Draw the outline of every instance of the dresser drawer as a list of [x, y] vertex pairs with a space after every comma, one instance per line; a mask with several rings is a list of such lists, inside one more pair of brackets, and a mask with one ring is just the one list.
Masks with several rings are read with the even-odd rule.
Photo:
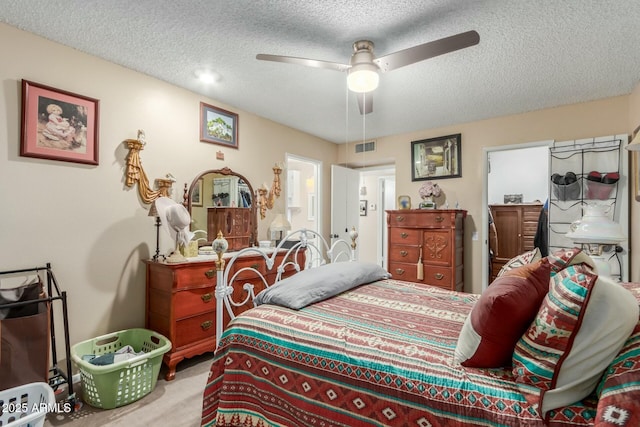
[[424, 271], [424, 283], [434, 286], [436, 286], [447, 289], [453, 289], [452, 278], [452, 270], [449, 268], [439, 268], [435, 267], [425, 266]]
[[420, 247], [416, 246], [390, 245], [388, 255], [389, 261], [394, 262], [417, 262], [419, 258], [420, 251]]
[[[234, 264], [233, 269], [233, 274], [239, 272], [235, 279], [252, 279], [258, 277], [256, 271], [264, 276], [266, 273], [266, 265], [264, 260], [260, 258], [246, 259], [238, 258]], [[248, 269], [241, 272], [239, 271], [246, 268]], [[257, 270], [253, 271], [252, 269]]]
[[214, 264], [205, 264], [203, 265], [195, 265], [189, 268], [179, 268], [174, 270], [175, 277], [174, 278], [174, 285], [176, 289], [183, 289], [197, 287], [215, 286], [216, 280], [216, 269]]
[[388, 272], [392, 275], [391, 279], [413, 282], [423, 282], [417, 279], [417, 270], [418, 268], [416, 263], [389, 262], [388, 267]]
[[403, 212], [396, 212], [389, 214], [388, 221], [389, 226], [394, 227], [451, 227], [452, 223], [452, 214], [448, 212], [442, 212], [437, 210], [427, 211], [422, 210], [417, 212], [413, 211]]
[[215, 290], [212, 286], [205, 288], [199, 288], [184, 290], [176, 292], [174, 299], [174, 307], [176, 320], [186, 317], [206, 312], [216, 308]]
[[388, 231], [389, 244], [394, 245], [421, 245], [421, 237], [422, 233], [421, 230], [416, 229], [404, 228], [390, 228]]
[[210, 338], [211, 339], [215, 339], [215, 334], [216, 330], [215, 323], [216, 314], [215, 310], [195, 316], [180, 320], [176, 322], [176, 332], [174, 338], [174, 345], [176, 349], [193, 343], [197, 341]]

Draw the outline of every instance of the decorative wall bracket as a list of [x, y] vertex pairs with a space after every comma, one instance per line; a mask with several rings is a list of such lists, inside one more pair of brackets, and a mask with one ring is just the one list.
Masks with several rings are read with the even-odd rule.
[[128, 139], [124, 141], [130, 151], [127, 157], [126, 176], [125, 184], [129, 187], [133, 187], [137, 181], [140, 196], [144, 203], [149, 204], [161, 196], [170, 197], [170, 193], [173, 184], [176, 180], [171, 174], [167, 174], [165, 178], [161, 178], [155, 179], [155, 184], [158, 189], [154, 191], [150, 186], [149, 181], [141, 163], [139, 152], [143, 149], [146, 144], [145, 134], [143, 130], [138, 130], [138, 135], [137, 139]]
[[271, 190], [267, 187], [266, 183], [257, 190], [258, 195], [257, 200], [261, 219], [265, 218], [267, 209], [272, 209], [276, 198], [280, 196], [281, 192], [281, 185], [280, 176], [282, 172], [282, 166], [276, 163], [272, 169], [274, 174], [273, 181], [271, 185]]

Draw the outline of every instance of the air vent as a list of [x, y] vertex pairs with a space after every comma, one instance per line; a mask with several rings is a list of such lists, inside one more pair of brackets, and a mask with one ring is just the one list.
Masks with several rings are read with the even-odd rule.
[[375, 151], [375, 141], [370, 141], [372, 142], [360, 143], [355, 145], [355, 153], [358, 153]]

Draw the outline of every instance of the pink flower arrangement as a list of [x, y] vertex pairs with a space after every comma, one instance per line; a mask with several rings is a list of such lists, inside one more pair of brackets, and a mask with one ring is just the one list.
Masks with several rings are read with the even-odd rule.
[[424, 199], [428, 197], [438, 197], [441, 193], [441, 189], [438, 184], [430, 181], [426, 181], [428, 182], [423, 183], [419, 190], [419, 195]]

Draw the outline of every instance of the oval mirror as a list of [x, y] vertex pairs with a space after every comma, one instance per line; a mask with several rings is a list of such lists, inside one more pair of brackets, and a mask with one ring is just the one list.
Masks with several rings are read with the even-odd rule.
[[229, 250], [236, 250], [255, 245], [257, 233], [257, 212], [253, 188], [248, 180], [242, 175], [235, 172], [228, 168], [205, 171], [196, 177], [192, 183], [185, 197], [186, 206], [191, 215], [192, 220], [191, 231], [201, 230], [205, 233], [197, 233], [195, 238], [204, 238], [208, 244], [215, 239], [218, 231], [222, 231], [229, 244]]

